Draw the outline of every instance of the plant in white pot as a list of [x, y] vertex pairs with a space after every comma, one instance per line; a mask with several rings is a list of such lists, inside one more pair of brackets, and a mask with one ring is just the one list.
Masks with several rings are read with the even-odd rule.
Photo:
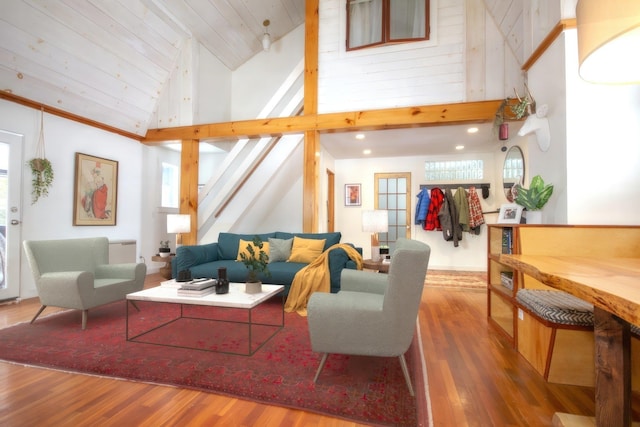
[[541, 223], [541, 210], [549, 200], [553, 192], [553, 184], [545, 184], [540, 175], [534, 176], [528, 189], [520, 185], [517, 186], [515, 202], [525, 208], [527, 212], [526, 216], [527, 220], [527, 223]]
[[252, 242], [249, 242], [246, 247], [246, 251], [240, 252], [240, 259], [247, 269], [248, 273], [245, 291], [248, 293], [260, 293], [262, 284], [258, 277], [258, 273], [263, 273], [267, 276], [270, 276], [270, 272], [267, 265], [268, 265], [269, 257], [267, 253], [263, 250], [264, 244], [259, 236], [255, 236]]

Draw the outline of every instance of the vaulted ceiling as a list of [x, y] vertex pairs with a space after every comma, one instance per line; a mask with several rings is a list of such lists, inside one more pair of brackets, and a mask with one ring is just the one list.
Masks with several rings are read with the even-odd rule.
[[[189, 38], [195, 39], [230, 69], [234, 70], [260, 51], [264, 19], [270, 19], [269, 34], [276, 41], [304, 22], [306, 0], [4, 0], [0, 17], [0, 96], [5, 93], [46, 105], [135, 135], [145, 135], [161, 94], [177, 63], [181, 49]], [[517, 58], [522, 61], [522, 33], [523, 13], [521, 0], [482, 0]], [[414, 129], [410, 136], [392, 135], [395, 140], [405, 142], [407, 155], [411, 155], [429, 140], [429, 147], [436, 147], [430, 141], [437, 137], [444, 142], [460, 139], [432, 130], [420, 134]], [[354, 147], [349, 156], [358, 156], [362, 148], [353, 145], [351, 134], [333, 134], [333, 144]], [[480, 133], [473, 138], [490, 135], [491, 129], [481, 125]], [[381, 139], [384, 149], [388, 151], [389, 135], [384, 135]], [[465, 134], [466, 127], [456, 127], [453, 131]], [[376, 144], [372, 133], [368, 138], [371, 146]], [[450, 142], [441, 149], [449, 151]], [[398, 145], [393, 153], [399, 154]]]
[[158, 99], [176, 64], [180, 51], [186, 39], [192, 38], [198, 41], [232, 71], [262, 49], [263, 20], [270, 19], [269, 33], [274, 41], [304, 22], [305, 0], [8, 0], [3, 3], [0, 19], [0, 90], [39, 103], [138, 135], [144, 135]]

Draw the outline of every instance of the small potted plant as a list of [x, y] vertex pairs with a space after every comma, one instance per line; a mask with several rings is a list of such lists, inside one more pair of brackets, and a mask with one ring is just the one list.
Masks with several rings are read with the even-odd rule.
[[528, 189], [520, 185], [517, 184], [515, 202], [525, 208], [527, 212], [526, 216], [527, 220], [527, 223], [541, 223], [541, 210], [551, 197], [554, 188], [552, 184], [545, 184], [540, 175], [534, 176]]
[[159, 251], [159, 255], [162, 257], [169, 257], [170, 253], [169, 241], [162, 241], [161, 239], [160, 244]]
[[268, 254], [263, 250], [264, 244], [259, 236], [255, 236], [252, 242], [247, 245], [246, 252], [241, 252], [240, 254], [241, 262], [244, 264], [248, 271], [247, 281], [245, 289], [247, 293], [257, 293], [261, 292], [261, 282], [258, 277], [258, 273], [263, 273], [268, 276], [271, 276], [267, 266], [269, 259]]
[[30, 160], [28, 163], [32, 173], [32, 204], [36, 203], [39, 198], [48, 196], [48, 191], [52, 184], [54, 177], [53, 169], [50, 161], [45, 158], [36, 157]]

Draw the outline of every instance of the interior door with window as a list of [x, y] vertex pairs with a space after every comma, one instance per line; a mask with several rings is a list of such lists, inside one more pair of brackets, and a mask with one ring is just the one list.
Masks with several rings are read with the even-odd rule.
[[21, 176], [23, 160], [22, 155], [22, 136], [0, 130], [0, 301], [13, 299], [19, 297], [20, 285], [21, 225], [20, 217], [21, 213]]
[[410, 209], [411, 205], [410, 201], [411, 173], [378, 173], [374, 175], [375, 186], [375, 209], [387, 210], [389, 214], [389, 225], [387, 233], [378, 233], [380, 245], [389, 247], [389, 253], [392, 253], [395, 248], [395, 243], [398, 237], [403, 237], [410, 238], [411, 234], [410, 223], [411, 213]]

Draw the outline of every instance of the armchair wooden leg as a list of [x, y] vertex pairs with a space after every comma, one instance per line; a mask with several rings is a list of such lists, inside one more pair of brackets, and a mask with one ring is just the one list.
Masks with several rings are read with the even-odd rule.
[[411, 396], [414, 396], [414, 391], [411, 382], [406, 362], [404, 355], [400, 355], [399, 357], [402, 370], [409, 390]]
[[317, 380], [325, 364], [328, 357], [328, 353], [324, 353], [322, 357], [317, 371], [314, 378], [313, 382], [315, 383]]
[[32, 319], [30, 323], [33, 324], [37, 318], [44, 310], [47, 306], [46, 305], [42, 305], [35, 315]]
[[82, 329], [84, 330], [86, 329], [88, 314], [88, 310], [82, 310]]

